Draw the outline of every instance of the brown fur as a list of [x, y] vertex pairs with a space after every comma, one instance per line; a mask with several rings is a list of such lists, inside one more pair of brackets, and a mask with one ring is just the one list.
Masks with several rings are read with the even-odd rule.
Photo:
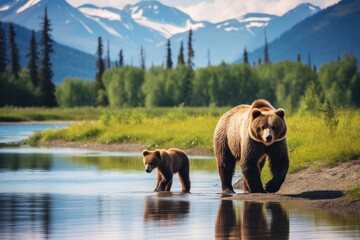
[[179, 177], [182, 187], [182, 192], [189, 192], [190, 190], [189, 168], [190, 164], [189, 160], [186, 154], [182, 150], [173, 148], [167, 150], [163, 149], [159, 149], [151, 151], [145, 150], [143, 152], [143, 162], [145, 166], [145, 171], [149, 173], [154, 169], [157, 168], [157, 182], [156, 187], [154, 191], [170, 191], [172, 184], [173, 174], [178, 173]]
[[[216, 158], [223, 191], [233, 193], [232, 178], [235, 170], [236, 160], [240, 163], [244, 178], [244, 190], [253, 193], [258, 192], [262, 193], [269, 192], [277, 192], [280, 188], [285, 179], [288, 169], [289, 163], [286, 139], [287, 126], [284, 117], [286, 112], [282, 109], [274, 109], [270, 103], [265, 100], [260, 99], [253, 102], [252, 105], [240, 105], [226, 112], [220, 119], [216, 127], [214, 135], [214, 153]], [[261, 182], [260, 173], [267, 157], [269, 158], [270, 164], [269, 164], [273, 177], [264, 187]]]

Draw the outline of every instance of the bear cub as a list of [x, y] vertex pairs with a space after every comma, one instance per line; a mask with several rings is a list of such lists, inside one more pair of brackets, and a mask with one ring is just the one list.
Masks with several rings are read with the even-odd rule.
[[173, 178], [173, 174], [178, 173], [179, 177], [182, 187], [182, 192], [190, 192], [190, 184], [189, 173], [190, 163], [188, 158], [186, 154], [182, 150], [174, 148], [169, 149], [157, 149], [152, 151], [144, 150], [142, 154], [143, 156], [143, 162], [145, 166], [145, 171], [148, 173], [152, 172], [153, 169], [157, 168], [157, 181], [156, 186], [154, 191], [170, 191], [172, 184]]
[[[285, 112], [283, 108], [276, 109], [266, 100], [260, 99], [255, 101], [250, 105], [240, 105], [226, 112], [220, 119], [215, 129], [213, 145], [223, 192], [234, 193], [232, 183], [232, 179], [235, 169], [236, 162], [239, 163], [243, 174], [244, 184], [244, 190], [253, 193], [264, 193], [268, 192], [273, 193], [278, 191], [285, 179], [288, 170], [289, 164], [288, 152], [286, 139], [287, 127], [285, 120]], [[263, 186], [260, 175], [267, 156], [269, 160], [269, 165], [272, 175], [272, 179]]]

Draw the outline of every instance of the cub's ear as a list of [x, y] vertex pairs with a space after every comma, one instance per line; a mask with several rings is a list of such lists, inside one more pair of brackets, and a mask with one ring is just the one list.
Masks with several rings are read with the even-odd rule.
[[251, 112], [252, 119], [254, 119], [262, 115], [261, 111], [260, 110], [255, 108], [255, 110], [254, 108]]
[[151, 153], [147, 150], [144, 150], [142, 153], [142, 154], [144, 157], [148, 155], [149, 154]]
[[276, 110], [275, 113], [276, 115], [283, 119], [284, 119], [285, 115], [285, 110], [281, 108], [280, 108]]

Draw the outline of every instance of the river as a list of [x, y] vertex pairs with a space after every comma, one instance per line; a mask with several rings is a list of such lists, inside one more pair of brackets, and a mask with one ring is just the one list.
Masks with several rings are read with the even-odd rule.
[[[307, 208], [301, 204], [277, 203], [260, 203], [241, 201], [223, 200], [220, 191], [220, 181], [216, 170], [215, 159], [207, 156], [190, 156], [191, 164], [191, 193], [182, 194], [178, 177], [175, 175], [171, 192], [155, 193], [155, 172], [148, 174], [144, 170], [140, 153], [107, 152], [72, 149], [22, 147], [0, 147], [0, 239], [152, 239], [156, 238], [173, 239], [360, 239], [359, 218], [355, 215], [336, 214]], [[11, 134], [5, 133], [9, 139], [19, 139], [13, 129]], [[32, 132], [24, 124], [22, 131]], [[234, 178], [239, 179], [238, 170]]]

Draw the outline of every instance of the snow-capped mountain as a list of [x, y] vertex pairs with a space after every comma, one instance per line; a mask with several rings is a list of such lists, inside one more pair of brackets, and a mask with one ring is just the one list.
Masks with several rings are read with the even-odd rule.
[[31, 29], [39, 30], [41, 18], [44, 13], [44, 8], [47, 7], [48, 13], [53, 31], [53, 37], [56, 41], [93, 54], [97, 51], [97, 37], [102, 36], [105, 45], [107, 40], [110, 45], [111, 58], [115, 60], [120, 49], [124, 49], [125, 63], [137, 65], [141, 45], [146, 51], [146, 60], [148, 64], [160, 64], [164, 61], [166, 53], [165, 48], [166, 39], [170, 38], [173, 51], [173, 59], [177, 54], [181, 39], [186, 44], [189, 29], [193, 29], [193, 43], [195, 51], [195, 63], [197, 67], [206, 65], [208, 61], [207, 57], [209, 51], [211, 63], [216, 64], [222, 60], [230, 62], [239, 57], [245, 47], [249, 50], [255, 49], [264, 43], [264, 28], [266, 30], [269, 41], [278, 37], [297, 23], [319, 11], [319, 8], [310, 4], [302, 4], [282, 16], [257, 13], [249, 13], [243, 16], [214, 24], [206, 21], [195, 21], [187, 14], [175, 8], [167, 6], [157, 1], [142, 1], [132, 5], [127, 5], [123, 9], [107, 8], [86, 4], [76, 8], [67, 3], [66, 0], [1, 0], [0, 5], [0, 20], [13, 22]]
[[195, 32], [195, 30], [206, 27], [207, 22], [196, 22], [188, 15], [175, 8], [166, 6], [156, 1], [142, 1], [134, 5], [129, 5], [125, 6], [124, 11], [130, 14], [131, 16], [138, 24], [151, 29], [158, 32], [166, 38], [168, 38], [176, 34], [188, 31], [191, 27]]

